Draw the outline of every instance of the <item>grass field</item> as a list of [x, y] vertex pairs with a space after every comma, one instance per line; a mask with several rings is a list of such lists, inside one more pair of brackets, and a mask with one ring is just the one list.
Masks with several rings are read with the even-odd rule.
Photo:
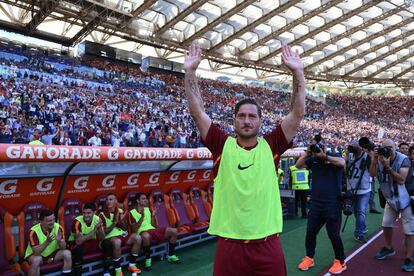
[[[331, 265], [334, 255], [332, 247], [327, 235], [325, 228], [323, 228], [318, 236], [317, 246], [315, 258], [315, 267], [306, 272], [298, 271], [297, 266], [298, 262], [304, 257], [305, 251], [305, 247], [306, 219], [301, 219], [289, 219], [284, 221], [284, 230], [281, 239], [286, 261], [288, 275], [299, 275], [303, 276], [312, 275], [317, 275]], [[176, 253], [183, 261], [181, 265], [170, 264], [165, 260], [160, 260], [157, 258], [153, 260], [153, 268], [151, 272], [143, 272], [144, 275], [155, 275], [159, 276], [163, 275], [174, 276], [208, 276], [212, 275], [214, 252], [217, 241], [213, 240], [191, 247], [180, 250]], [[353, 234], [355, 223], [354, 216], [349, 218], [345, 232], [341, 234], [345, 249], [345, 252], [349, 252], [355, 247], [359, 245], [354, 239]], [[367, 217], [368, 236], [372, 234], [380, 226], [382, 218], [382, 214], [368, 214]]]

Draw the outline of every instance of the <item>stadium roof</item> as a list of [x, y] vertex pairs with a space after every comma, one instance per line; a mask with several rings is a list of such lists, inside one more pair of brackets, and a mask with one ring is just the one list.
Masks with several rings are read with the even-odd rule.
[[254, 70], [261, 79], [271, 78], [287, 72], [281, 64], [281, 44], [286, 43], [298, 49], [304, 61], [307, 78], [318, 80], [392, 84], [408, 88], [414, 87], [414, 13], [409, 0], [392, 0], [388, 1], [370, 0], [330, 0], [275, 0], [269, 1], [257, 0], [96, 0], [1, 0], [0, 5], [0, 28], [29, 35], [59, 43], [68, 46], [73, 46], [87, 38], [106, 44], [118, 44], [126, 42], [133, 42], [135, 46], [130, 46], [130, 50], [137, 50], [144, 44], [164, 49], [159, 55], [167, 58], [172, 53], [182, 52], [195, 39], [203, 48], [213, 71], [235, 66], [241, 70]]

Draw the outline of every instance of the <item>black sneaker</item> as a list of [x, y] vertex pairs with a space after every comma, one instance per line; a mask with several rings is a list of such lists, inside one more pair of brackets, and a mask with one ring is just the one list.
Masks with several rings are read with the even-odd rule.
[[358, 236], [360, 237], [356, 236], [353, 238], [358, 242], [363, 244], [367, 242], [364, 236]]
[[387, 258], [388, 256], [392, 256], [396, 254], [395, 253], [394, 249], [389, 249], [385, 247], [383, 247], [380, 251], [375, 254], [375, 258], [378, 260], [383, 260]]
[[381, 212], [375, 209], [372, 209], [368, 212], [375, 214], [381, 214]]
[[407, 257], [404, 261], [404, 263], [401, 267], [402, 270], [406, 272], [412, 272], [414, 269], [414, 264], [412, 260], [408, 258]]

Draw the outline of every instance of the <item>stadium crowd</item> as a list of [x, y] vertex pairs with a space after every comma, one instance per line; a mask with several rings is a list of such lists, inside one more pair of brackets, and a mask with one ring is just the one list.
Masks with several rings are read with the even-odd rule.
[[[144, 72], [138, 66], [94, 58], [81, 61], [42, 54], [28, 50], [24, 53], [0, 47], [0, 143], [26, 143], [38, 139], [44, 144], [67, 145], [162, 147], [194, 147], [203, 146], [185, 104], [183, 77], [176, 75]], [[414, 129], [414, 99], [407, 97], [381, 97], [341, 95], [329, 95], [326, 104], [307, 100], [306, 117], [294, 140], [294, 145], [306, 145], [316, 133], [321, 133], [330, 147], [345, 147], [349, 141], [355, 140], [362, 136], [376, 137], [381, 128], [387, 136], [402, 142], [412, 142]], [[200, 85], [207, 112], [211, 118], [228, 132], [233, 133], [233, 107], [236, 102], [245, 97], [254, 97], [263, 108], [263, 121], [262, 132], [271, 131], [274, 121], [279, 121], [288, 113], [290, 93], [282, 91], [273, 91], [267, 88], [206, 79], [201, 79]]]

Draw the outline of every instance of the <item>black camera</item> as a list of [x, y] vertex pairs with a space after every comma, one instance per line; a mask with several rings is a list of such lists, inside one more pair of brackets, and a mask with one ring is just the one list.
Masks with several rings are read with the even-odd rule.
[[380, 146], [378, 148], [377, 146], [377, 151], [379, 156], [383, 156], [385, 158], [389, 158], [391, 155], [391, 151], [388, 147]]
[[366, 137], [363, 137], [359, 139], [358, 144], [363, 148], [369, 150], [369, 151], [374, 150], [375, 146], [375, 144]]
[[313, 139], [313, 141], [314, 139], [316, 143], [320, 143], [322, 141], [322, 137], [321, 134], [316, 134]]
[[309, 150], [313, 153], [320, 153], [323, 149], [324, 148], [323, 145], [318, 143], [319, 144], [311, 144], [309, 148]]
[[353, 191], [345, 191], [347, 192], [342, 192], [338, 199], [341, 202], [343, 214], [346, 216], [349, 216], [353, 214], [353, 204], [354, 196], [352, 192]]

